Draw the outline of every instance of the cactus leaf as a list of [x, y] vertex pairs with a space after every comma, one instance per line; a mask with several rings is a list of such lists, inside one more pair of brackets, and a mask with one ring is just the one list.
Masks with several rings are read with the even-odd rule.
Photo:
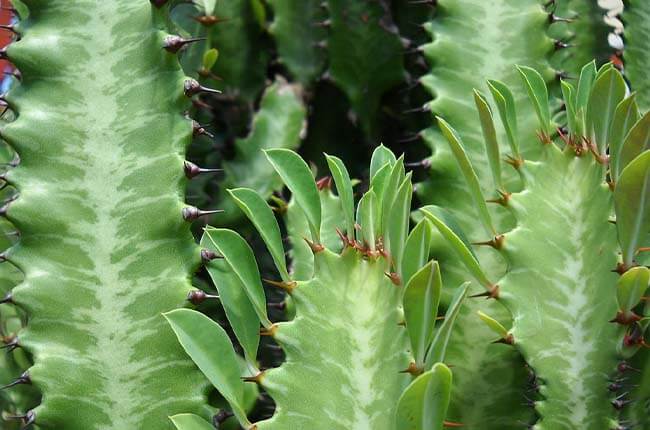
[[503, 83], [497, 80], [488, 80], [487, 83], [490, 91], [497, 106], [502, 123], [505, 130], [509, 145], [515, 158], [520, 158], [518, 139], [517, 137], [519, 134], [517, 121], [516, 108], [514, 96], [508, 87]]
[[627, 87], [621, 74], [616, 70], [612, 68], [605, 71], [596, 77], [586, 110], [586, 133], [592, 144], [595, 144], [601, 154], [607, 142], [611, 124], [613, 120], [616, 108], [626, 95]]
[[487, 234], [492, 237], [496, 236], [496, 232], [479, 183], [478, 178], [464, 149], [461, 138], [457, 133], [444, 119], [437, 117], [438, 123], [444, 136], [449, 144], [464, 177], [468, 185], [474, 203], [480, 219]]
[[370, 172], [369, 174], [371, 179], [375, 177], [379, 170], [387, 164], [394, 165], [397, 160], [395, 156], [392, 151], [391, 151], [382, 144], [374, 150], [371, 159], [370, 168]]
[[384, 242], [384, 247], [390, 249], [393, 267], [397, 273], [401, 276], [402, 258], [403, 249], [409, 232], [409, 221], [413, 188], [411, 180], [411, 173], [409, 173], [398, 188], [397, 193], [391, 208], [385, 225]]
[[432, 342], [442, 287], [442, 283], [438, 262], [432, 261], [423, 267], [407, 282], [403, 297], [403, 304], [405, 320], [415, 361], [418, 366], [423, 366], [426, 352]]
[[181, 414], [170, 417], [171, 420], [178, 430], [214, 430], [213, 426], [202, 418], [196, 415], [190, 414]]
[[424, 266], [429, 259], [432, 235], [431, 230], [432, 226], [427, 219], [421, 219], [408, 236], [404, 248], [401, 271], [401, 276], [404, 282], [408, 283], [412, 276], [417, 272], [419, 268]]
[[[583, 116], [586, 111], [594, 81], [598, 72], [595, 61], [591, 61], [582, 67], [579, 78], [575, 102], [576, 111], [583, 111]], [[585, 129], [582, 130], [584, 133]]]
[[616, 224], [618, 232], [618, 239], [622, 248], [624, 265], [631, 266], [641, 242], [650, 230], [650, 150], [646, 150], [623, 169], [614, 193], [616, 213]]
[[246, 241], [238, 234], [231, 230], [210, 227], [206, 227], [204, 231], [204, 236], [221, 255], [238, 278], [254, 308], [259, 319], [264, 327], [269, 328], [272, 324], [268, 319], [264, 291], [260, 279], [259, 270], [252, 250]]
[[218, 324], [206, 316], [198, 312], [186, 309], [179, 309], [164, 314], [186, 352], [210, 381], [227, 401], [236, 417], [242, 426], [246, 427], [251, 425], [242, 406], [244, 394], [244, 383], [240, 376], [240, 368], [236, 354], [233, 349], [231, 342], [226, 333]]
[[397, 196], [399, 189], [403, 182], [405, 175], [405, 167], [402, 155], [392, 167], [390, 173], [385, 182], [380, 194], [380, 191], [375, 191], [378, 202], [381, 212], [381, 218], [378, 224], [379, 231], [386, 235], [386, 231], [388, 226], [388, 218], [390, 215], [390, 211]]
[[620, 159], [625, 140], [632, 127], [636, 124], [640, 117], [638, 106], [636, 102], [636, 95], [634, 93], [619, 103], [614, 114], [608, 141], [609, 141], [609, 161], [611, 182], [616, 182], [624, 165], [620, 165]]
[[551, 119], [549, 101], [549, 96], [545, 81], [541, 75], [533, 68], [525, 66], [516, 66], [524, 82], [530, 99], [534, 107], [538, 118], [542, 133], [546, 136], [550, 136], [551, 132]]
[[438, 363], [429, 371], [424, 373], [416, 378], [405, 391], [399, 401], [396, 416], [396, 430], [443, 430], [445, 425], [445, 419], [451, 396], [452, 373], [449, 368], [442, 363]]
[[628, 164], [640, 154], [650, 149], [650, 112], [646, 112], [640, 120], [634, 124], [625, 138], [624, 142], [620, 151], [620, 157], [617, 164], [619, 172], [623, 171]]
[[232, 197], [260, 233], [271, 255], [283, 281], [289, 281], [290, 277], [287, 270], [283, 244], [280, 229], [273, 213], [270, 207], [258, 193], [253, 190], [245, 188], [236, 188], [228, 191]]
[[425, 369], [431, 368], [435, 363], [444, 361], [446, 354], [448, 344], [451, 337], [453, 328], [469, 290], [470, 283], [466, 282], [457, 288], [450, 304], [446, 312], [444, 321], [440, 327], [436, 332], [433, 340], [425, 358]]
[[219, 51], [215, 48], [214, 48], [207, 50], [204, 54], [202, 64], [203, 69], [208, 71], [212, 69], [216, 63], [218, 59], [219, 55]]
[[650, 285], [650, 269], [643, 267], [634, 267], [623, 274], [619, 279], [617, 286], [617, 299], [619, 310], [624, 318], [634, 317], [632, 311], [641, 301], [646, 291]]
[[480, 319], [494, 332], [503, 339], [507, 339], [509, 335], [508, 331], [500, 322], [479, 310], [477, 313]]
[[357, 210], [357, 223], [360, 227], [360, 232], [358, 232], [358, 239], [367, 246], [371, 251], [375, 251], [375, 247], [379, 234], [379, 208], [375, 192], [371, 189], [360, 199]]
[[561, 87], [563, 98], [566, 103], [567, 127], [572, 134], [578, 135], [578, 121], [576, 109], [575, 98], [575, 87], [562, 79], [561, 83]]
[[501, 162], [499, 154], [499, 145], [497, 139], [496, 130], [494, 125], [492, 113], [488, 104], [485, 98], [476, 88], [474, 91], [474, 98], [477, 108], [486, 147], [486, 152], [494, 183], [495, 188], [499, 190], [503, 190], [503, 186], [501, 172]]
[[317, 244], [320, 243], [321, 211], [321, 205], [317, 187], [311, 172], [308, 166], [303, 159], [294, 152], [288, 149], [278, 148], [264, 151], [267, 158], [292, 193], [298, 205], [305, 214], [308, 221], [313, 242]]
[[346, 223], [347, 234], [352, 237], [354, 233], [354, 203], [353, 186], [347, 169], [343, 163], [338, 157], [326, 155], [328, 165], [334, 179], [338, 195], [341, 201], [341, 204]]

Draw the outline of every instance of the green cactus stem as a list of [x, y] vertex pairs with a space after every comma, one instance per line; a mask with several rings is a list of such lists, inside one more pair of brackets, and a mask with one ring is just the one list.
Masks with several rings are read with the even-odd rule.
[[625, 72], [631, 83], [632, 89], [638, 93], [638, 102], [639, 106], [642, 110], [646, 110], [650, 109], [650, 82], [648, 78], [648, 71], [650, 68], [650, 56], [648, 52], [650, 49], [650, 4], [642, 0], [625, 0], [625, 5], [623, 14], [625, 47], [624, 54]]
[[[207, 416], [204, 381], [177, 345], [161, 313], [183, 306], [190, 287], [190, 276], [199, 264], [199, 250], [182, 215], [185, 180], [183, 172], [185, 148], [192, 138], [192, 124], [181, 116], [189, 104], [186, 95], [205, 90], [183, 76], [176, 56], [165, 49], [168, 8], [163, 2], [119, 0], [107, 1], [26, 0], [30, 15], [21, 25], [25, 34], [7, 49], [7, 56], [21, 72], [23, 82], [9, 93], [6, 100], [17, 113], [17, 120], [3, 125], [0, 134], [19, 154], [21, 163], [7, 174], [7, 180], [16, 187], [20, 196], [2, 211], [21, 233], [20, 242], [8, 250], [5, 258], [23, 272], [25, 280], [12, 290], [12, 302], [27, 314], [29, 324], [17, 334], [16, 343], [33, 357], [33, 366], [28, 370], [31, 383], [42, 393], [41, 405], [25, 413], [24, 424], [47, 428], [74, 430], [173, 429], [167, 417], [175, 412], [190, 411]], [[185, 210], [190, 216], [201, 212]]]

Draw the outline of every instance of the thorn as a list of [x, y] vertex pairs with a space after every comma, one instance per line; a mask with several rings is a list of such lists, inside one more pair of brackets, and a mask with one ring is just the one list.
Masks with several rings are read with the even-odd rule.
[[496, 236], [492, 239], [488, 241], [471, 243], [473, 244], [471, 245], [484, 246], [490, 246], [496, 249], [502, 249], [505, 238], [506, 237], [502, 234]]
[[13, 304], [13, 298], [11, 292], [9, 292], [3, 297], [5, 298], [0, 299], [0, 304]]
[[[421, 139], [422, 137], [421, 133], [415, 133], [410, 136], [400, 139], [397, 140], [398, 143], [408, 143], [416, 141]], [[408, 166], [408, 164], [405, 165]], [[424, 161], [420, 162], [421, 163]]]
[[549, 21], [552, 25], [552, 23], [563, 22], [570, 23], [574, 22], [574, 19], [572, 18], [566, 18], [555, 15], [555, 13], [550, 13], [549, 16]]
[[206, 37], [201, 37], [191, 38], [185, 39], [179, 36], [175, 35], [168, 35], [164, 40], [163, 49], [171, 53], [176, 53], [178, 52], [187, 45], [193, 43], [206, 40]]
[[642, 319], [637, 315], [633, 312], [626, 313], [619, 310], [616, 316], [612, 319], [608, 321], [612, 323], [617, 323], [621, 325], [631, 325]]
[[227, 18], [220, 18], [216, 16], [210, 15], [208, 16], [203, 16], [193, 17], [191, 18], [205, 26], [210, 27], [216, 24], [230, 20]]
[[276, 281], [265, 279], [261, 279], [266, 283], [270, 285], [281, 289], [285, 291], [290, 295], [297, 286], [297, 283], [294, 281]]
[[353, 246], [353, 245], [350, 239], [337, 227], [336, 230], [337, 234], [341, 240], [343, 244], [344, 249], [345, 248], [349, 246]]
[[6, 344], [1, 346], [0, 345], [0, 349], [5, 349], [8, 351], [6, 352], [11, 352], [20, 347], [17, 336], [13, 335], [15, 336], [11, 336], [8, 338], [2, 340]]
[[489, 289], [483, 293], [481, 293], [469, 296], [471, 298], [485, 297], [487, 299], [498, 299], [499, 297], [499, 291], [500, 289], [498, 285], [493, 285], [487, 288]]
[[24, 425], [21, 430], [24, 430], [35, 423], [35, 412], [30, 410], [26, 414], [22, 415], [11, 415], [6, 417], [6, 419], [15, 420], [19, 420], [23, 421]]
[[398, 273], [394, 272], [385, 272], [385, 274], [395, 286], [400, 286], [401, 284], [401, 279]]
[[241, 380], [245, 382], [252, 382], [261, 385], [262, 380], [264, 376], [264, 372], [262, 371], [261, 371], [256, 374], [257, 375], [251, 376], [245, 376], [241, 377]]
[[631, 366], [626, 361], [622, 361], [617, 365], [617, 369], [619, 373], [624, 373], [628, 371], [640, 372], [640, 370], [635, 368]]
[[214, 251], [209, 249], [202, 249], [200, 255], [201, 253], [201, 259], [204, 264], [206, 264], [213, 260], [218, 259], [222, 259], [223, 257], [219, 255]]
[[508, 206], [508, 203], [512, 193], [505, 191], [497, 190], [497, 192], [500, 196], [499, 198], [495, 199], [490, 199], [486, 200], [486, 202], [491, 203], [495, 203], [499, 204], [503, 206]]
[[269, 336], [274, 337], [276, 332], [278, 328], [276, 324], [272, 324], [268, 329], [263, 327], [263, 328], [260, 329], [260, 335], [263, 336]]
[[31, 384], [31, 380], [29, 375], [28, 372], [24, 372], [23, 374], [14, 381], [8, 384], [1, 387], [0, 386], [0, 390], [4, 390], [19, 385], [27, 385]]
[[199, 82], [193, 79], [187, 79], [184, 84], [184, 93], [187, 97], [191, 97], [197, 94], [201, 93], [205, 93], [220, 94], [221, 91], [202, 86]]
[[205, 135], [213, 139], [216, 137], [211, 133], [206, 130], [203, 125], [199, 124], [198, 122], [193, 120], [192, 122], [193, 132], [193, 136], [197, 137], [195, 136]]
[[325, 189], [331, 189], [332, 181], [332, 177], [330, 176], [326, 176], [316, 181], [316, 185], [319, 191], [321, 191]]
[[312, 23], [314, 27], [327, 28], [331, 27], [331, 20], [327, 19], [326, 20], [319, 22]]
[[630, 268], [626, 264], [622, 262], [618, 262], [615, 268], [611, 271], [617, 273], [620, 275], [622, 275], [627, 272]]
[[414, 362], [410, 362], [408, 368], [399, 372], [400, 373], [408, 373], [412, 375], [413, 377], [417, 377], [418, 376], [424, 372], [424, 369], [420, 367]]
[[514, 345], [515, 342], [514, 337], [512, 334], [508, 333], [508, 334], [505, 338], [501, 338], [496, 340], [491, 343], [493, 344], [499, 344]]
[[303, 237], [303, 240], [307, 243], [314, 254], [316, 254], [323, 251], [326, 248], [321, 244], [313, 242], [308, 239]]
[[443, 423], [444, 427], [456, 428], [463, 427], [463, 425], [464, 424], [455, 422], [447, 421], [445, 420]]
[[560, 40], [555, 40], [554, 44], [554, 48], [556, 51], [559, 50], [567, 48], [572, 45], [567, 43]]
[[201, 210], [192, 206], [188, 206], [182, 209], [182, 215], [184, 220], [190, 222], [194, 221], [201, 217], [210, 215], [218, 213], [223, 213], [223, 210]]
[[405, 114], [416, 113], [421, 113], [430, 112], [430, 109], [428, 105], [426, 105], [421, 107], [410, 109], [405, 110], [401, 113]]
[[185, 161], [184, 165], [184, 169], [185, 175], [189, 180], [203, 173], [212, 173], [221, 172], [223, 169], [202, 168], [193, 163], [189, 161]]
[[430, 168], [432, 163], [431, 162], [430, 158], [426, 158], [422, 160], [417, 162], [409, 163], [405, 163], [405, 167], [416, 168], [421, 167], [425, 169], [429, 169]]
[[512, 166], [517, 170], [524, 164], [524, 160], [521, 157], [515, 158], [509, 155], [507, 155], [505, 160], [504, 161]]
[[219, 299], [219, 295], [214, 295], [208, 294], [201, 290], [193, 290], [188, 293], [187, 300], [195, 305], [199, 305], [208, 299]]
[[618, 396], [614, 399], [611, 402], [612, 406], [617, 410], [621, 410], [628, 404], [632, 402], [633, 401], [629, 399], [624, 401], [624, 397], [628, 395], [629, 393], [630, 392], [625, 392]]

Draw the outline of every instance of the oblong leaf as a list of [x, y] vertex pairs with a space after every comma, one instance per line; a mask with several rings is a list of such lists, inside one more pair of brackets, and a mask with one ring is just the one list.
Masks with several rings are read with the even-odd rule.
[[505, 340], [508, 336], [508, 330], [499, 322], [493, 318], [483, 312], [479, 310], [477, 313], [479, 317], [491, 330]]
[[178, 430], [214, 430], [213, 426], [202, 418], [196, 415], [190, 414], [181, 414], [170, 417], [170, 419], [177, 429]]
[[244, 287], [247, 295], [252, 304], [261, 323], [267, 328], [272, 325], [267, 316], [265, 295], [261, 281], [258, 267], [252, 250], [246, 241], [237, 233], [231, 230], [225, 229], [219, 229], [207, 226], [204, 231], [204, 236], [225, 260], [233, 272], [239, 279], [241, 283]]
[[451, 396], [452, 374], [448, 367], [441, 363], [437, 363], [431, 370], [420, 375], [406, 388], [398, 402], [396, 413], [396, 430], [443, 430], [445, 419]]
[[619, 279], [617, 283], [617, 301], [620, 311], [626, 316], [630, 316], [632, 311], [641, 301], [650, 285], [650, 270], [646, 267], [641, 266], [628, 269]]
[[401, 277], [406, 285], [413, 275], [429, 260], [429, 256], [432, 236], [431, 230], [432, 226], [426, 218], [420, 221], [411, 232], [408, 237], [405, 244], [401, 267]]
[[365, 243], [370, 250], [374, 251], [377, 237], [378, 236], [379, 218], [379, 210], [376, 195], [372, 189], [366, 192], [359, 202], [357, 209], [357, 223], [360, 227], [360, 231], [358, 233], [360, 242]]
[[579, 135], [580, 133], [578, 129], [578, 122], [575, 103], [575, 88], [569, 83], [563, 80], [561, 82], [561, 88], [564, 102], [566, 107], [567, 123], [568, 129], [570, 134], [575, 135]]
[[242, 406], [244, 391], [244, 383], [241, 378], [239, 365], [235, 351], [225, 331], [215, 322], [201, 313], [187, 309], [178, 309], [163, 315], [170, 324], [180, 343], [186, 352], [208, 379], [228, 402], [240, 424], [246, 428], [250, 425]]
[[488, 86], [498, 109], [502, 123], [506, 132], [509, 144], [515, 158], [520, 158], [520, 154], [518, 142], [518, 130], [516, 110], [515, 99], [510, 89], [502, 82], [495, 80], [488, 80]]
[[620, 151], [620, 157], [617, 163], [617, 167], [619, 172], [623, 170], [630, 162], [640, 154], [650, 149], [650, 112], [646, 112], [640, 120], [634, 124], [626, 136], [622, 147]]
[[390, 174], [386, 180], [382, 193], [380, 195], [376, 190], [375, 192], [379, 209], [379, 215], [380, 217], [378, 226], [379, 230], [385, 238], [387, 236], [388, 218], [390, 215], [390, 210], [397, 196], [398, 191], [405, 177], [405, 169], [403, 156], [399, 157], [392, 167]]
[[479, 216], [485, 230], [490, 237], [496, 236], [496, 232], [493, 226], [492, 220], [490, 215], [476, 174], [463, 147], [462, 141], [457, 133], [444, 119], [437, 117], [439, 125], [444, 136], [449, 144], [462, 173], [468, 185], [471, 196], [473, 200]]
[[474, 99], [478, 112], [485, 143], [486, 152], [494, 183], [496, 189], [501, 190], [503, 189], [501, 173], [501, 162], [499, 152], [499, 147], [492, 114], [488, 103], [484, 96], [476, 89], [474, 91]]
[[622, 249], [623, 261], [627, 266], [631, 266], [636, 252], [640, 246], [640, 242], [644, 239], [650, 230], [650, 149], [629, 163], [622, 171], [614, 193], [616, 217], [616, 224], [618, 232], [618, 239]]
[[418, 366], [423, 366], [426, 352], [433, 339], [436, 320], [442, 287], [442, 282], [438, 262], [432, 261], [423, 267], [409, 280], [404, 291], [403, 300], [404, 317], [409, 338], [411, 342], [412, 352]]
[[310, 170], [308, 166], [302, 158], [295, 152], [284, 148], [273, 148], [264, 151], [267, 158], [292, 193], [298, 205], [305, 214], [307, 218], [312, 236], [312, 240], [316, 243], [320, 243], [321, 207], [317, 186]]
[[290, 278], [287, 269], [285, 255], [280, 229], [274, 214], [267, 202], [254, 190], [246, 188], [229, 189], [228, 192], [239, 207], [253, 224], [264, 241], [283, 280], [287, 282]]
[[434, 338], [426, 355], [425, 362], [425, 369], [429, 368], [438, 362], [444, 361], [447, 348], [454, 324], [469, 290], [470, 282], [466, 282], [457, 289], [445, 314], [445, 318], [442, 324], [436, 332]]
[[398, 190], [387, 219], [384, 241], [385, 248], [389, 251], [395, 270], [401, 275], [401, 268], [402, 256], [409, 229], [409, 225], [413, 187], [411, 180], [411, 174], [410, 172], [403, 181]]
[[527, 92], [537, 114], [541, 129], [547, 136], [551, 134], [551, 116], [550, 111], [548, 90], [544, 79], [535, 69], [524, 66], [517, 66], [517, 69], [523, 78]]
[[627, 89], [625, 82], [621, 74], [617, 70], [612, 68], [601, 75], [597, 77], [592, 89], [587, 107], [586, 115], [587, 135], [592, 143], [596, 145], [601, 154], [606, 146], [610, 128], [616, 108], [620, 102], [624, 99]]
[[354, 231], [354, 203], [353, 188], [348, 171], [341, 159], [326, 154], [326, 159], [331, 173], [334, 179], [338, 195], [341, 201], [341, 204], [346, 223], [347, 233], [349, 237], [353, 237]]
[[620, 102], [615, 111], [608, 139], [609, 145], [609, 161], [611, 182], [616, 182], [622, 168], [619, 166], [620, 154], [627, 135], [632, 127], [636, 124], [639, 119], [639, 112], [635, 94], [634, 94]]
[[374, 150], [371, 158], [370, 169], [370, 178], [372, 179], [375, 175], [383, 166], [387, 164], [392, 166], [396, 162], [396, 158], [392, 151], [381, 144]]

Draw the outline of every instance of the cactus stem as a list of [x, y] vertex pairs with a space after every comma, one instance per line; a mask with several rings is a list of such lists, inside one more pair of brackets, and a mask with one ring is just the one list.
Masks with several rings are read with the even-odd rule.
[[180, 51], [184, 47], [189, 44], [197, 42], [206, 40], [206, 38], [204, 37], [188, 38], [186, 39], [176, 35], [170, 35], [165, 38], [163, 48], [164, 49], [171, 53], [176, 53]]
[[206, 300], [211, 299], [219, 299], [219, 295], [214, 295], [208, 294], [201, 290], [193, 290], [188, 293], [187, 300], [195, 305], [199, 305]]
[[185, 175], [189, 180], [203, 173], [213, 173], [222, 172], [222, 169], [210, 168], [202, 168], [193, 163], [189, 161], [185, 161], [184, 166]]
[[488, 246], [492, 247], [496, 249], [502, 249], [504, 241], [505, 241], [505, 235], [501, 234], [496, 236], [492, 239], [487, 241], [481, 242], [475, 242], [471, 244], [473, 245], [484, 246]]
[[385, 274], [390, 280], [393, 284], [397, 286], [401, 286], [402, 282], [401, 283], [401, 278], [398, 273], [394, 272], [385, 272]]
[[265, 279], [263, 279], [264, 282], [270, 285], [281, 289], [285, 291], [289, 294], [293, 294], [292, 293], [297, 286], [297, 283], [294, 281], [284, 282], [286, 281], [276, 281]]
[[183, 208], [182, 213], [183, 219], [189, 222], [194, 221], [201, 217], [218, 213], [222, 213], [224, 210], [201, 210], [197, 208], [192, 206], [187, 207]]
[[203, 93], [221, 94], [221, 91], [203, 86], [197, 81], [193, 79], [187, 79], [184, 84], [184, 93], [187, 97], [191, 97], [198, 94]]

